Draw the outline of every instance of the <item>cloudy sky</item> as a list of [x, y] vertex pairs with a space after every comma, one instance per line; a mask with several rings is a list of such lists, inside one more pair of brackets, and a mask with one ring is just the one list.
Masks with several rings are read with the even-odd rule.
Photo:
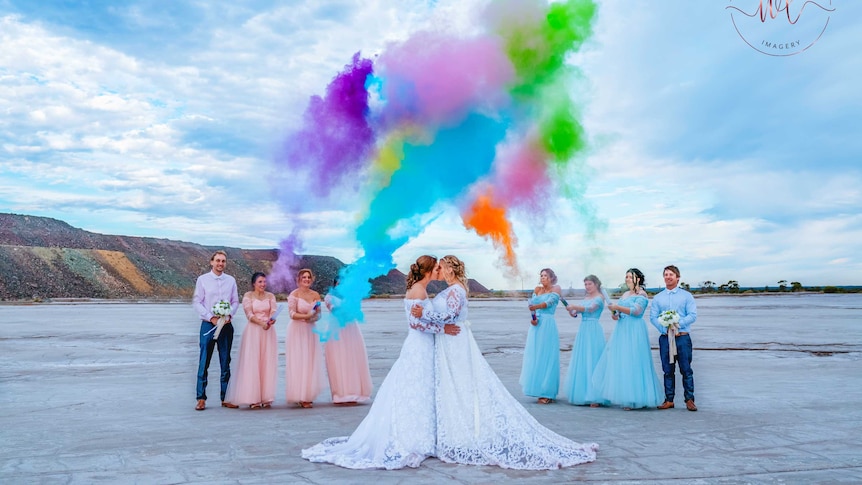
[[[456, 254], [466, 261], [471, 276], [492, 288], [517, 288], [535, 285], [539, 269], [548, 266], [556, 270], [564, 287], [580, 287], [584, 275], [595, 272], [609, 287], [621, 284], [626, 268], [636, 266], [646, 273], [648, 286], [660, 286], [663, 266], [677, 263], [687, 283], [738, 281], [743, 286], [775, 285], [778, 280], [799, 281], [805, 285], [862, 284], [862, 88], [861, 1], [822, 0], [832, 13], [807, 5], [794, 31], [786, 23], [752, 21], [726, 8], [733, 5], [753, 13], [759, 2], [740, 0], [683, 1], [600, 0], [595, 37], [570, 62], [580, 67], [586, 79], [576, 96], [586, 101], [584, 123], [592, 141], [582, 182], [586, 201], [597, 217], [585, 222], [581, 209], [563, 200], [552, 201], [553, 214], [541, 221], [515, 214], [521, 276], [506, 274], [491, 243], [462, 228], [457, 208], [441, 208], [427, 229], [393, 256], [402, 272], [419, 253]], [[273, 175], [273, 158], [288, 132], [297, 127], [309, 96], [322, 94], [326, 85], [358, 50], [368, 57], [422, 29], [469, 26], [472, 11], [482, 2], [409, 0], [221, 1], [179, 0], [98, 1], [0, 0], [0, 211], [51, 217], [92, 232], [164, 238], [243, 248], [274, 248], [302, 220], [303, 253], [332, 255], [350, 263], [360, 254], [352, 235], [358, 209], [345, 200], [342, 209], [288, 214], [278, 202], [280, 192], [306, 190]], [[792, 56], [767, 55], [764, 42], [809, 45], [809, 49]]]

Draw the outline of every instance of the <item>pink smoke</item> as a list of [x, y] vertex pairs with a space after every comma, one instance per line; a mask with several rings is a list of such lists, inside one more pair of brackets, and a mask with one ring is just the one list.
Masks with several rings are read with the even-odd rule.
[[380, 58], [378, 64], [381, 74], [386, 80], [384, 86], [384, 97], [387, 103], [384, 114], [387, 121], [417, 121], [437, 126], [458, 124], [468, 112], [484, 107], [497, 108], [508, 103], [508, 95], [505, 88], [514, 79], [514, 69], [502, 48], [498, 38], [490, 36], [467, 39], [461, 39], [423, 31], [401, 44], [391, 46]]

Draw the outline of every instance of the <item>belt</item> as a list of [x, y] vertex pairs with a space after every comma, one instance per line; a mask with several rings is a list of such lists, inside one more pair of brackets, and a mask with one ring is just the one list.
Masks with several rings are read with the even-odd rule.
[[690, 333], [688, 332], [678, 332], [676, 335], [677, 337], [687, 335]]

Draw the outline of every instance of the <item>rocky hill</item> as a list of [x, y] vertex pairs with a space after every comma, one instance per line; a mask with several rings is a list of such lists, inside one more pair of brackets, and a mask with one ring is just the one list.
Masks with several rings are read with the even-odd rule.
[[[371, 279], [373, 291], [374, 295], [404, 295], [406, 284], [406, 275], [398, 270], [393, 269], [386, 275]], [[471, 294], [487, 294], [491, 291], [475, 280], [469, 278], [468, 283], [469, 289]], [[446, 283], [442, 281], [433, 281], [428, 284], [427, 289], [428, 293], [433, 295], [443, 290], [447, 287]]]
[[[37, 300], [57, 298], [92, 298], [189, 299], [193, 293], [195, 281], [198, 275], [210, 270], [209, 259], [214, 250], [223, 249], [228, 253], [228, 272], [237, 278], [240, 294], [248, 289], [251, 273], [258, 271], [269, 273], [278, 256], [278, 249], [254, 250], [208, 246], [166, 239], [108, 235], [89, 232], [55, 219], [6, 213], [0, 213], [0, 300]], [[302, 255], [295, 266], [311, 268], [317, 276], [314, 288], [324, 294], [344, 263], [335, 258], [327, 256]], [[372, 294], [403, 294], [406, 278], [400, 271], [392, 270], [389, 274], [372, 279]], [[471, 292], [488, 292], [483, 286], [471, 280]]]

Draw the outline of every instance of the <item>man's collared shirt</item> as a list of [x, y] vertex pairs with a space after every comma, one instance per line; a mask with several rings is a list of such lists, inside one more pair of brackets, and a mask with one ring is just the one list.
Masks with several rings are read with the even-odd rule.
[[665, 289], [654, 296], [650, 309], [650, 323], [662, 334], [666, 334], [667, 329], [660, 324], [658, 320], [662, 312], [669, 310], [674, 310], [680, 315], [679, 326], [679, 332], [689, 332], [691, 324], [695, 322], [697, 318], [697, 311], [694, 298], [691, 293], [678, 286], [672, 290]]
[[197, 278], [193, 300], [193, 305], [202, 320], [208, 321], [213, 317], [212, 308], [219, 300], [224, 300], [230, 303], [231, 309], [230, 313], [231, 317], [235, 314], [239, 306], [238, 292], [235, 279], [231, 276], [225, 273], [218, 276], [211, 271], [202, 275]]

